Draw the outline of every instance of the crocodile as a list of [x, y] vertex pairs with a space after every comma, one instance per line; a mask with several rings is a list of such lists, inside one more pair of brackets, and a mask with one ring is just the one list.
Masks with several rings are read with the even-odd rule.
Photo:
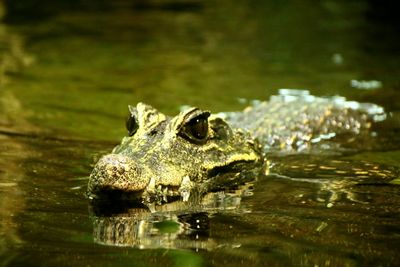
[[214, 114], [195, 107], [187, 108], [174, 117], [167, 116], [150, 106], [142, 103], [129, 107], [129, 114], [126, 124], [128, 133], [110, 154], [101, 157], [95, 166], [89, 178], [87, 193], [91, 200], [108, 199], [120, 199], [145, 203], [158, 202], [167, 202], [173, 199], [181, 199], [186, 202], [191, 196], [198, 196], [205, 193], [230, 188], [253, 181], [260, 175], [267, 173], [269, 164], [266, 155], [280, 153], [288, 154], [299, 153], [323, 153], [336, 152], [359, 139], [373, 135], [371, 128], [374, 123], [385, 120], [386, 114], [383, 108], [374, 104], [348, 101], [343, 97], [317, 97], [304, 90], [280, 89], [279, 94], [271, 97], [269, 101], [261, 101], [255, 102], [243, 111]]

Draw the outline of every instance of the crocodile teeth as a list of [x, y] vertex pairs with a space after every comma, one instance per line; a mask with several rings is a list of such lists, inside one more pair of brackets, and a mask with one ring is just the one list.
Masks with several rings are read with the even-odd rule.
[[193, 183], [188, 176], [184, 176], [182, 179], [182, 181], [178, 191], [179, 191], [182, 197], [182, 199], [184, 202], [188, 201], [188, 200], [190, 196], [190, 192], [193, 186]]
[[154, 193], [156, 188], [155, 187], [155, 178], [153, 177], [152, 176], [146, 188], [146, 191], [150, 193]]

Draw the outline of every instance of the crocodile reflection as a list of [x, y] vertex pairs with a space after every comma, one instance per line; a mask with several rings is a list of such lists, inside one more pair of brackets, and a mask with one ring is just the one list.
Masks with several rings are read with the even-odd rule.
[[210, 217], [217, 212], [248, 212], [245, 205], [241, 205], [241, 196], [251, 194], [252, 187], [248, 185], [235, 190], [228, 192], [223, 191], [204, 194], [196, 203], [188, 201], [177, 201], [160, 205], [151, 205], [144, 207], [133, 206], [133, 207], [113, 205], [93, 205], [91, 210], [93, 223], [93, 234], [95, 242], [102, 245], [134, 247], [142, 249], [167, 248], [180, 249], [211, 250], [221, 245], [210, 237]]
[[117, 216], [105, 217], [94, 217], [93, 225], [94, 229], [94, 240], [97, 244], [116, 246], [125, 246], [136, 247], [142, 249], [154, 248], [211, 249], [215, 246], [213, 242], [209, 237], [209, 215], [204, 212], [179, 215], [174, 215], [163, 213], [152, 213], [147, 210], [142, 210], [135, 208], [125, 215], [121, 214]]

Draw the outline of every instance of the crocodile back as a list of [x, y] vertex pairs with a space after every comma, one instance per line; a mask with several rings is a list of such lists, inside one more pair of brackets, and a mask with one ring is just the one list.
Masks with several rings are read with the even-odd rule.
[[386, 114], [383, 108], [377, 105], [368, 103], [361, 103], [354, 101], [348, 101], [343, 97], [319, 97], [311, 95], [306, 90], [297, 90], [281, 89], [278, 95], [272, 96], [268, 102], [255, 102], [242, 112], [233, 112], [224, 114], [226, 120], [235, 128], [240, 128], [248, 131], [262, 143], [265, 151], [298, 152], [314, 149], [329, 151], [334, 151], [354, 141], [356, 137], [372, 137], [375, 133], [370, 130], [373, 124], [386, 119]]

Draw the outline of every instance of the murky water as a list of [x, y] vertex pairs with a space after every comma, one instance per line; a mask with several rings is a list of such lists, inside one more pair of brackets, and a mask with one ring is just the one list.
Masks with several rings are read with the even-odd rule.
[[[7, 22], [0, 25], [1, 62], [0, 79], [0, 260], [4, 266], [53, 266], [57, 265], [102, 266], [398, 266], [400, 242], [400, 186], [390, 181], [399, 176], [400, 152], [394, 146], [343, 155], [316, 156], [300, 155], [271, 157], [273, 171], [279, 174], [261, 178], [250, 188], [245, 188], [240, 192], [228, 192], [210, 195], [203, 207], [192, 207], [180, 202], [160, 207], [153, 214], [142, 208], [121, 209], [118, 214], [90, 209], [84, 194], [88, 176], [96, 160], [111, 149], [125, 135], [124, 120], [128, 105], [144, 101], [171, 115], [176, 114], [181, 105], [195, 105], [214, 112], [240, 110], [248, 104], [245, 100], [266, 99], [280, 88], [306, 88], [316, 95], [341, 95], [350, 99], [382, 105], [391, 116], [394, 124], [398, 122], [400, 73], [399, 24], [395, 7], [375, 1], [322, 1], [318, 3], [303, 1], [120, 1], [78, 1], [74, 4], [62, 1], [37, 7], [32, 0], [19, 5], [12, 1], [4, 1], [8, 6]], [[374, 174], [364, 183], [349, 183], [347, 178], [362, 176], [366, 172]], [[342, 172], [336, 172], [338, 164]]]

